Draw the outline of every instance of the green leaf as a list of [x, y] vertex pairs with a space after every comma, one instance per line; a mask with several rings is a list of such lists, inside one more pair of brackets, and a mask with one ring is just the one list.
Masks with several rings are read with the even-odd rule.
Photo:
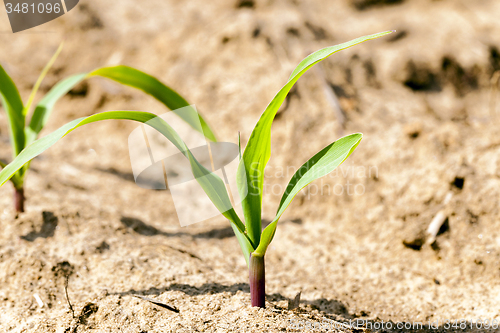
[[42, 71], [34, 86], [26, 104], [22, 113], [26, 116], [30, 109], [37, 92], [43, 80], [54, 63], [58, 56], [62, 50], [64, 42], [61, 42], [61, 43], [55, 53], [46, 65]]
[[359, 144], [362, 138], [362, 133], [356, 133], [344, 137], [334, 142], [323, 149], [315, 155], [300, 167], [291, 179], [283, 195], [276, 215], [272, 222], [264, 229], [259, 246], [254, 253], [256, 255], [264, 255], [268, 246], [273, 238], [279, 219], [294, 198], [302, 189], [313, 181], [326, 175], [331, 172], [344, 162], [349, 157]]
[[[19, 173], [20, 172], [16, 172], [10, 180], [11, 180], [15, 188], [22, 188], [23, 182]], [[0, 161], [0, 168], [5, 168], [7, 165], [7, 163], [6, 163], [1, 160]]]
[[[183, 97], [154, 77], [136, 69], [125, 66], [116, 66], [114, 67], [108, 67], [97, 69], [88, 75], [93, 76], [97, 75], [111, 79], [120, 83], [126, 85], [139, 89], [152, 96], [169, 108], [175, 112], [179, 109], [190, 105]], [[201, 124], [204, 136], [212, 141], [217, 141], [216, 136], [206, 122], [198, 113], [194, 112], [190, 113], [184, 112], [177, 114], [194, 128], [197, 129], [197, 124]]]
[[[15, 188], [22, 188], [23, 182], [23, 180], [19, 172], [16, 172], [10, 180], [11, 180]], [[0, 168], [5, 168], [7, 165], [7, 163], [0, 160]]]
[[241, 140], [240, 133], [238, 130], [238, 147], [239, 155], [239, 159], [240, 161], [242, 157], [241, 150]]
[[48, 121], [55, 104], [59, 99], [65, 95], [79, 83], [86, 78], [87, 74], [77, 74], [64, 79], [56, 84], [39, 102], [36, 107], [31, 118], [29, 126], [26, 128], [27, 146], [37, 139], [38, 135]]
[[13, 149], [13, 157], [17, 156], [22, 151], [25, 146], [25, 133], [24, 135], [25, 118], [23, 112], [24, 107], [18, 89], [10, 77], [0, 64], [0, 99], [6, 112], [9, 123], [11, 144]]
[[[13, 175], [27, 163], [53, 145], [59, 140], [75, 129], [86, 124], [104, 120], [115, 119], [121, 119], [132, 120], [147, 124], [160, 132], [180, 150], [189, 160], [193, 174], [203, 189], [210, 199], [219, 210], [236, 228], [240, 235], [244, 235], [245, 227], [232, 207], [230, 201], [224, 182], [219, 177], [202, 166], [194, 157], [188, 148], [173, 128], [161, 118], [151, 113], [136, 111], [111, 111], [95, 114], [85, 118], [79, 118], [63, 126], [52, 133], [40, 139], [35, 141], [28, 146], [8, 165], [0, 172], [0, 186], [4, 185]], [[254, 248], [248, 247], [248, 239], [246, 245], [242, 242], [243, 246], [247, 247], [244, 251], [251, 252]]]
[[[25, 130], [28, 138], [28, 144], [34, 141], [47, 122], [54, 106], [58, 100], [84, 79], [99, 76], [110, 79], [122, 84], [130, 86], [143, 91], [152, 96], [162, 103], [168, 108], [176, 113], [176, 109], [182, 108], [190, 104], [176, 92], [152, 76], [133, 68], [125, 66], [116, 66], [100, 68], [89, 73], [74, 75], [63, 80], [56, 84], [51, 90], [38, 104], [31, 119], [29, 127]], [[195, 129], [199, 130], [198, 124], [200, 124], [204, 135], [210, 140], [217, 141], [213, 132], [205, 121], [195, 110], [191, 109], [185, 109], [178, 115]]]
[[[377, 38], [391, 33], [392, 31], [384, 32], [358, 38], [348, 42], [334, 46], [328, 47], [315, 52], [305, 58], [292, 73], [288, 81], [272, 100], [260, 118], [252, 132], [243, 155], [243, 161], [239, 164], [238, 177], [238, 186], [240, 194], [243, 199], [242, 204], [248, 235], [253, 244], [259, 244], [261, 232], [261, 218], [262, 196], [264, 177], [264, 170], [270, 157], [271, 151], [271, 127], [275, 116], [290, 90], [299, 78], [310, 68], [315, 64], [323, 60], [337, 52], [365, 41]], [[243, 189], [246, 187], [248, 191], [248, 195], [245, 198]]]
[[248, 267], [251, 253], [254, 252], [255, 248], [251, 243], [247, 235], [239, 229], [237, 227], [233, 222], [231, 225], [239, 244], [244, 256], [244, 257]]

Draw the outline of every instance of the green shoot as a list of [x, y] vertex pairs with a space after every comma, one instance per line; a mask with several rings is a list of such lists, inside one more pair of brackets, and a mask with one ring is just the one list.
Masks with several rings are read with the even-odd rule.
[[[265, 307], [265, 271], [264, 256], [275, 234], [278, 221], [295, 196], [306, 186], [315, 180], [328, 174], [344, 162], [354, 151], [362, 139], [362, 133], [352, 134], [339, 139], [328, 145], [303, 164], [291, 179], [282, 197], [273, 221], [263, 231], [261, 226], [262, 196], [264, 181], [264, 170], [271, 154], [271, 128], [275, 116], [290, 90], [300, 77], [315, 64], [337, 52], [365, 41], [384, 36], [393, 31], [388, 31], [355, 39], [349, 42], [319, 50], [306, 57], [293, 71], [288, 81], [276, 95], [261, 116], [254, 129], [244, 150], [239, 163], [237, 181], [244, 214], [244, 223], [236, 213], [230, 201], [224, 182], [214, 173], [209, 171], [199, 163], [177, 133], [165, 121], [151, 113], [135, 111], [117, 111], [105, 112], [72, 121], [50, 134], [30, 144], [8, 165], [0, 173], [0, 186], [13, 177], [24, 165], [47, 149], [71, 131], [86, 124], [107, 119], [128, 119], [144, 123], [156, 129], [175, 145], [190, 162], [191, 170], [199, 184], [216, 207], [230, 222], [242, 250], [249, 269], [251, 300], [252, 306]], [[115, 69], [120, 75], [110, 75], [107, 68], [98, 74], [114, 79], [124, 84], [134, 85], [142, 74], [138, 74], [131, 68], [120, 67]], [[171, 102], [172, 95], [164, 95], [154, 89], [144, 90], [159, 99], [154, 93], [160, 93], [165, 105], [179, 105]], [[15, 98], [7, 107], [16, 106], [18, 102]], [[148, 83], [157, 82], [152, 79]]]
[[[42, 71], [31, 92], [26, 105], [24, 105], [14, 82], [0, 64], [0, 100], [7, 114], [9, 125], [13, 159], [17, 157], [23, 150], [37, 139], [40, 132], [48, 121], [56, 102], [83, 80], [97, 76], [103, 77], [140, 90], [152, 96], [172, 111], [190, 105], [183, 97], [154, 77], [131, 67], [121, 66], [99, 68], [89, 73], [77, 74], [64, 79], [55, 85], [36, 105], [29, 121], [27, 117], [33, 104], [40, 85], [61, 52], [63, 46], [62, 42], [58, 49]], [[26, 173], [29, 167], [29, 163], [25, 163], [10, 179], [15, 189], [14, 198], [14, 205], [17, 212], [23, 212], [25, 199], [24, 192], [24, 181]], [[206, 122], [202, 119], [196, 111], [179, 114], [186, 122], [192, 126], [197, 123], [201, 123], [201, 131], [209, 140], [217, 141], [213, 132]], [[6, 163], [0, 162], [0, 167], [5, 169]]]
[[53, 56], [50, 60], [46, 65], [42, 71], [34, 86], [26, 104], [23, 111], [24, 116], [26, 116], [30, 110], [33, 102], [40, 86], [43, 80], [48, 73], [51, 67], [52, 67], [63, 48], [64, 43], [61, 43], [60, 45]]

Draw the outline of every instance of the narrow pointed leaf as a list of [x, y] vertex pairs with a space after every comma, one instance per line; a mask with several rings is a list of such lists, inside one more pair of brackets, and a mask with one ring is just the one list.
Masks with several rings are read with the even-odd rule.
[[251, 253], [255, 250], [255, 248], [250, 242], [247, 235], [239, 229], [237, 227], [233, 222], [231, 225], [239, 244], [244, 256], [244, 257], [248, 267], [249, 263]]
[[331, 172], [344, 162], [352, 153], [359, 144], [362, 138], [362, 133], [356, 133], [344, 137], [334, 142], [323, 149], [315, 155], [300, 167], [291, 179], [283, 195], [276, 215], [272, 222], [264, 229], [259, 246], [255, 251], [255, 255], [264, 255], [269, 244], [274, 236], [278, 221], [281, 216], [294, 198], [302, 189], [313, 181], [326, 175]]
[[[22, 187], [22, 181], [20, 176], [18, 172], [16, 172], [11, 179], [10, 179], [15, 187], [15, 188], [19, 188]], [[0, 168], [5, 168], [7, 165], [7, 163], [6, 163], [1, 160], [0, 161]]]
[[20, 153], [25, 146], [25, 138], [24, 129], [25, 119], [23, 112], [24, 107], [17, 87], [1, 65], [0, 66], [0, 99], [6, 112], [9, 123], [11, 144], [13, 148], [13, 157]]
[[[176, 113], [176, 109], [182, 108], [190, 104], [176, 92], [152, 76], [133, 68], [125, 66], [116, 66], [114, 67], [106, 67], [98, 69], [90, 73], [80, 74], [74, 75], [59, 82], [38, 104], [34, 112], [29, 126], [26, 130], [28, 140], [28, 144], [34, 141], [47, 122], [54, 106], [57, 101], [83, 80], [89, 78], [96, 76], [101, 76], [143, 91], [152, 96], [162, 103], [168, 108]], [[183, 119], [191, 126], [197, 130], [200, 123], [204, 135], [210, 140], [217, 141], [215, 135], [204, 119], [196, 112], [191, 112], [185, 110], [178, 114]]]
[[239, 159], [240, 161], [242, 157], [241, 150], [241, 141], [240, 132], [238, 132], [238, 147], [239, 155]]
[[62, 50], [63, 46], [63, 41], [59, 46], [55, 53], [46, 65], [42, 71], [34, 86], [22, 113], [26, 116], [30, 109], [35, 97], [38, 90], [43, 80], [54, 63], [58, 56]]
[[29, 125], [26, 129], [27, 145], [31, 144], [32, 142], [36, 140], [38, 135], [48, 121], [55, 104], [59, 99], [65, 95], [79, 83], [84, 80], [87, 74], [77, 74], [64, 79], [56, 84], [40, 101], [36, 106], [30, 121]]
[[[202, 166], [193, 156], [188, 148], [173, 128], [161, 118], [151, 113], [136, 111], [111, 111], [95, 114], [85, 118], [79, 118], [63, 126], [52, 133], [40, 139], [35, 141], [24, 149], [15, 159], [0, 172], [0, 186], [5, 184], [15, 173], [27, 163], [53, 145], [69, 133], [77, 128], [87, 124], [103, 120], [116, 119], [121, 119], [132, 120], [147, 124], [160, 132], [180, 150], [189, 160], [193, 174], [207, 195], [214, 204], [225, 217], [230, 220], [240, 233], [244, 235], [245, 227], [232, 207], [228, 211], [226, 208], [231, 206], [230, 200], [224, 182], [214, 173], [212, 173]], [[253, 248], [248, 248], [247, 251], [253, 251]]]
[[[111, 79], [122, 84], [130, 86], [139, 89], [152, 96], [169, 108], [174, 111], [190, 105], [185, 99], [172, 89], [165, 85], [155, 77], [133, 68], [125, 66], [116, 66], [114, 67], [107, 67], [98, 69], [89, 74], [91, 77], [97, 75]], [[217, 141], [215, 135], [204, 119], [197, 112], [189, 113], [183, 112], [178, 115], [196, 129], [196, 125], [201, 123], [202, 130], [205, 137], [212, 141]]]
[[362, 133], [356, 133], [344, 137], [334, 142], [323, 149], [301, 166], [291, 179], [282, 197], [275, 219], [279, 219], [298, 192], [313, 181], [326, 175], [333, 171], [349, 157], [360, 142], [362, 138]]
[[252, 132], [246, 147], [240, 167], [244, 164], [244, 170], [238, 171], [238, 182], [239, 188], [244, 188], [243, 184], [247, 184], [248, 194], [246, 197], [240, 193], [243, 198], [242, 205], [248, 233], [250, 240], [255, 244], [260, 244], [262, 195], [264, 176], [264, 170], [270, 157], [271, 151], [271, 126], [275, 116], [290, 90], [299, 78], [310, 68], [315, 64], [323, 60], [337, 52], [368, 40], [374, 39], [391, 33], [392, 31], [384, 32], [358, 38], [348, 42], [334, 46], [328, 47], [315, 52], [305, 58], [292, 73], [288, 81], [272, 100], [260, 118]]

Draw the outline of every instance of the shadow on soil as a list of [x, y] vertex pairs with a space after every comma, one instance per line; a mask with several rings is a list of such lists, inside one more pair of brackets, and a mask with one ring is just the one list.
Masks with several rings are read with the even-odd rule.
[[[147, 224], [141, 220], [136, 218], [123, 216], [120, 220], [123, 225], [127, 228], [132, 229], [134, 232], [144, 236], [152, 236], [159, 235], [168, 237], [172, 237], [189, 236], [195, 238], [201, 238], [210, 239], [214, 238], [219, 239], [223, 239], [233, 237], [235, 236], [232, 227], [230, 226], [225, 227], [211, 230], [194, 234], [185, 232], [177, 232], [171, 233], [162, 231], [154, 227]], [[299, 219], [295, 219], [291, 220], [282, 221], [281, 223], [290, 223], [301, 224], [303, 220]], [[271, 222], [263, 219], [262, 224], [263, 229]]]
[[179, 291], [184, 293], [190, 296], [196, 296], [214, 294], [228, 292], [234, 295], [239, 291], [250, 293], [249, 285], [245, 283], [239, 283], [231, 285], [224, 285], [217, 283], [206, 283], [199, 287], [194, 287], [190, 285], [186, 284], [181, 284], [173, 283], [169, 287], [158, 289], [160, 288], [152, 288], [145, 290], [132, 290], [134, 289], [128, 291], [115, 293], [115, 295], [125, 296], [138, 294], [147, 296], [151, 295], [154, 296], [158, 296], [167, 291]]
[[195, 238], [215, 238], [222, 239], [231, 237], [235, 237], [232, 229], [230, 226], [199, 233], [193, 234], [185, 232], [177, 232], [171, 233], [162, 231], [141, 221], [140, 219], [128, 217], [122, 217], [120, 220], [123, 225], [128, 228], [141, 235], [146, 236], [152, 236], [159, 235], [168, 237], [172, 237], [189, 236]]
[[[321, 298], [312, 301], [306, 300], [300, 300], [300, 307], [306, 306], [324, 313], [324, 320], [320, 321], [317, 319], [298, 323], [301, 325], [314, 325], [313, 332], [317, 327], [320, 332], [322, 325], [338, 325], [343, 323], [347, 328], [352, 324], [352, 332], [363, 332], [367, 330], [374, 332], [439, 333], [462, 332], [471, 333], [488, 332], [498, 332], [498, 329], [492, 329], [478, 328], [475, 323], [466, 322], [466, 328], [460, 328], [461, 321], [446, 323], [441, 320], [439, 322], [431, 321], [400, 322], [376, 320], [371, 320], [364, 317], [356, 317], [350, 314], [346, 306], [340, 301]], [[152, 288], [145, 290], [132, 290], [114, 293], [110, 295], [127, 296], [139, 295], [150, 296], [158, 296], [167, 291], [180, 291], [192, 297], [196, 296], [223, 293], [229, 292], [233, 295], [240, 291], [250, 294], [249, 284], [245, 283], [239, 283], [231, 285], [224, 285], [217, 283], [205, 283], [199, 287], [195, 287], [187, 284], [181, 284], [175, 283], [165, 288]], [[289, 302], [293, 300], [278, 293], [266, 295], [266, 300], [272, 303], [283, 301]], [[288, 309], [271, 304], [272, 311], [287, 311]], [[300, 313], [311, 311], [299, 308], [292, 311]], [[299, 331], [311, 328], [302, 327], [297, 329], [290, 327], [292, 331]]]
[[[248, 283], [239, 283], [231, 285], [225, 285], [217, 283], [205, 283], [199, 287], [195, 287], [187, 284], [179, 284], [175, 283], [165, 288], [160, 289], [156, 288], [152, 288], [145, 290], [130, 290], [128, 291], [115, 293], [114, 295], [125, 296], [137, 295], [152, 296], [158, 296], [167, 291], [179, 291], [192, 297], [203, 295], [208, 295], [222, 293], [230, 293], [233, 295], [240, 291], [250, 294], [250, 289]], [[299, 303], [302, 305], [309, 305], [311, 308], [319, 310], [331, 315], [340, 316], [343, 318], [351, 319], [355, 318], [350, 315], [349, 314], [346, 306], [338, 300], [329, 300], [322, 298], [313, 301], [303, 300]], [[281, 301], [291, 302], [293, 300], [275, 292], [274, 294], [266, 295], [266, 300], [273, 303]], [[288, 310], [285, 308], [281, 308], [275, 305], [273, 309], [280, 310]], [[300, 312], [300, 309], [296, 310]]]
[[43, 223], [39, 231], [32, 231], [25, 235], [20, 238], [31, 242], [38, 238], [48, 238], [54, 236], [55, 230], [58, 224], [58, 218], [51, 212], [43, 212], [42, 215], [43, 219]]

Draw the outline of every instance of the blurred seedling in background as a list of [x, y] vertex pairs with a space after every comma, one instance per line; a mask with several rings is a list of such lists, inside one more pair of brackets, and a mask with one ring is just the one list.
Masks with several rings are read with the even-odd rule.
[[[262, 230], [262, 197], [264, 185], [264, 170], [271, 154], [271, 127], [277, 112], [292, 87], [303, 74], [314, 65], [337, 52], [366, 41], [387, 35], [393, 31], [388, 31], [358, 38], [348, 42], [316, 51], [302, 60], [292, 73], [287, 82], [275, 96], [261, 116], [252, 132], [239, 162], [236, 181], [242, 204], [244, 224], [235, 210], [223, 180], [213, 172], [201, 165], [177, 133], [165, 120], [151, 113], [134, 111], [115, 111], [105, 112], [72, 121], [50, 134], [32, 143], [19, 154], [14, 161], [0, 172], [0, 185], [4, 184], [29, 162], [74, 129], [89, 123], [109, 119], [128, 119], [142, 122], [156, 129], [178, 148], [189, 161], [193, 175], [205, 193], [215, 206], [230, 222], [242, 250], [249, 269], [249, 277], [252, 306], [265, 307], [265, 271], [264, 256], [275, 234], [278, 221], [295, 196], [306, 186], [313, 181], [328, 174], [345, 161], [354, 151], [362, 139], [362, 134], [358, 133], [346, 136], [328, 145], [303, 164], [292, 177], [282, 197], [275, 216], [269, 225]], [[298, 247], [289, 251], [296, 253], [300, 251]]]
[[[178, 109], [189, 105], [185, 99], [154, 77], [131, 67], [124, 66], [106, 67], [100, 68], [88, 73], [73, 75], [58, 82], [34, 107], [34, 111], [30, 112], [40, 85], [57, 58], [62, 49], [62, 43], [56, 52], [42, 71], [31, 92], [25, 105], [22, 100], [15, 84], [0, 64], [0, 99], [8, 118], [10, 133], [10, 140], [13, 159], [17, 157], [23, 149], [35, 141], [48, 121], [55, 103], [83, 80], [97, 76], [101, 76], [138, 89], [152, 96], [172, 110]], [[14, 204], [17, 212], [23, 212], [25, 207], [25, 177], [31, 163], [25, 163], [10, 179], [14, 188]], [[203, 119], [196, 114], [182, 113], [181, 117], [189, 124], [195, 122], [201, 125], [203, 132], [209, 140], [216, 141], [213, 132]], [[6, 168], [6, 161], [0, 160], [0, 168]]]

